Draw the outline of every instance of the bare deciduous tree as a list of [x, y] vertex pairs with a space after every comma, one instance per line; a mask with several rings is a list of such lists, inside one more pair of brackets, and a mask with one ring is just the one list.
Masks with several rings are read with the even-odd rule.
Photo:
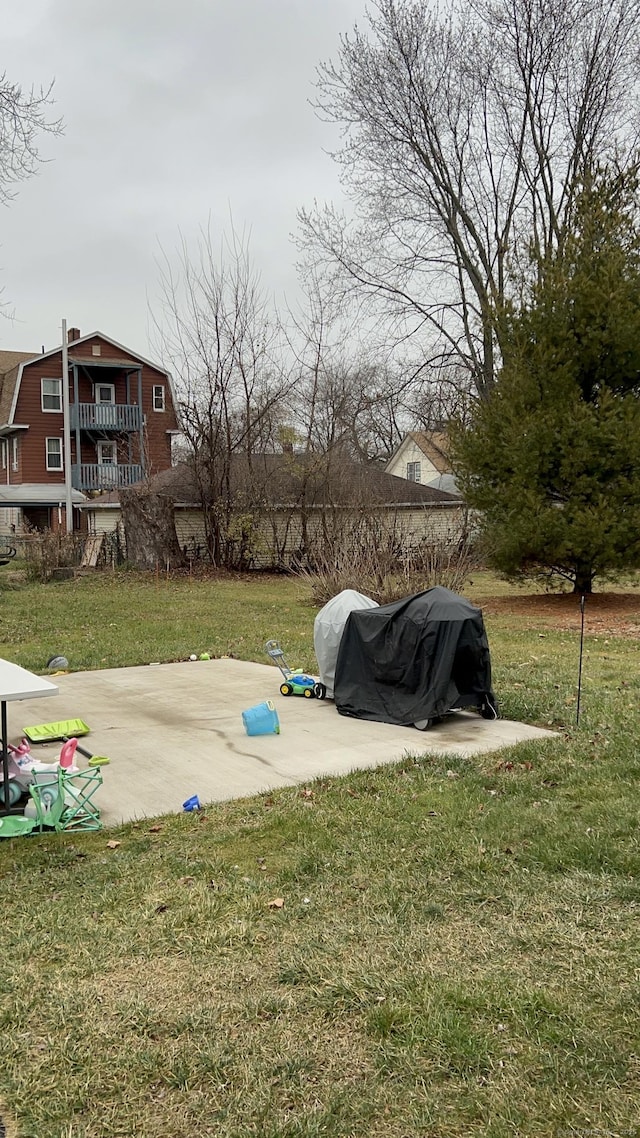
[[291, 323], [288, 340], [297, 378], [295, 403], [291, 406], [289, 421], [293, 431], [293, 441], [301, 451], [315, 453], [342, 452], [345, 457], [365, 463], [386, 463], [406, 431], [415, 424], [415, 408], [420, 405], [426, 417], [428, 407], [434, 410], [434, 395], [413, 365], [389, 358], [389, 352], [378, 340], [368, 343], [368, 328], [357, 336], [358, 314], [351, 306], [346, 312], [335, 279], [326, 279], [312, 268], [303, 275], [306, 294], [298, 310], [290, 313]]
[[516, 286], [532, 248], [541, 260], [557, 246], [583, 173], [596, 163], [612, 159], [624, 165], [636, 146], [638, 129], [638, 48], [640, 40], [640, 0], [473, 0], [465, 7], [451, 0], [439, 8], [424, 0], [372, 0], [364, 29], [343, 37], [337, 59], [320, 67], [319, 112], [342, 127], [347, 140], [337, 157], [357, 211], [352, 222], [320, 205], [301, 213], [301, 243], [316, 264], [341, 268], [345, 290], [357, 286], [392, 322], [398, 339], [421, 336], [430, 363], [457, 364], [471, 375], [477, 394], [486, 395], [493, 384], [501, 349], [494, 315]]
[[[278, 403], [287, 390], [278, 354], [278, 326], [250, 258], [248, 238], [233, 231], [223, 239], [219, 252], [215, 252], [210, 231], [202, 231], [194, 256], [183, 241], [175, 270], [166, 255], [161, 263], [160, 308], [154, 317], [159, 351], [176, 376], [181, 420], [198, 482], [205, 520], [207, 543], [212, 562], [217, 565], [236, 564], [243, 542], [236, 519], [251, 510], [258, 496], [251, 484], [252, 456], [273, 447], [278, 419]], [[233, 472], [241, 457], [242, 486]]]
[[16, 184], [32, 176], [36, 171], [41, 160], [37, 146], [39, 136], [44, 133], [59, 134], [62, 129], [61, 119], [51, 120], [48, 116], [48, 110], [52, 103], [52, 85], [46, 89], [24, 91], [20, 85], [11, 82], [3, 72], [0, 76], [0, 203], [5, 204], [14, 196]]

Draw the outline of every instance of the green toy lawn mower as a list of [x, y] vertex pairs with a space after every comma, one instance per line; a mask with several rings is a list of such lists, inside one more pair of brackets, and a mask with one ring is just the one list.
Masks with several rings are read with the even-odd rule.
[[283, 681], [280, 686], [280, 691], [283, 696], [298, 695], [308, 699], [314, 698], [321, 699], [326, 698], [326, 686], [313, 677], [306, 674], [300, 669], [291, 669], [285, 660], [284, 653], [278, 641], [274, 640], [268, 640], [265, 646], [266, 653], [279, 669], [283, 677]]

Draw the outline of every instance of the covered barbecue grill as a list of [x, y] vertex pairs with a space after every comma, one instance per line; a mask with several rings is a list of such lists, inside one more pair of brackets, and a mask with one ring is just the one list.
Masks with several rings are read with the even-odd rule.
[[338, 711], [344, 715], [381, 722], [424, 728], [454, 709], [475, 708], [486, 718], [497, 718], [497, 710], [491, 687], [490, 653], [481, 611], [467, 600], [445, 588], [438, 586], [397, 602], [349, 613], [342, 636], [336, 666], [334, 699]]

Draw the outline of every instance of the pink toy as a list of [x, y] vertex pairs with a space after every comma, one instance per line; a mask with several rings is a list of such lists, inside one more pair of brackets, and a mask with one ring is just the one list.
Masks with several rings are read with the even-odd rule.
[[75, 754], [78, 743], [77, 738], [69, 738], [62, 746], [59, 759], [59, 764], [62, 769], [70, 769], [74, 764]]
[[23, 756], [30, 753], [30, 745], [26, 737], [23, 737], [19, 745], [15, 746], [11, 744], [8, 744], [8, 751], [16, 758]]

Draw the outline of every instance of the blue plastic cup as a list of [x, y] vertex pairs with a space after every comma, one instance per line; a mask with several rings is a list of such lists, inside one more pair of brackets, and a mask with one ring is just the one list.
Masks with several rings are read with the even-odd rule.
[[201, 808], [199, 799], [196, 794], [188, 799], [183, 803], [183, 810], [186, 812], [190, 812], [198, 810]]
[[280, 726], [277, 712], [271, 699], [242, 712], [242, 718], [245, 729], [248, 735], [253, 736], [273, 733], [280, 734]]

